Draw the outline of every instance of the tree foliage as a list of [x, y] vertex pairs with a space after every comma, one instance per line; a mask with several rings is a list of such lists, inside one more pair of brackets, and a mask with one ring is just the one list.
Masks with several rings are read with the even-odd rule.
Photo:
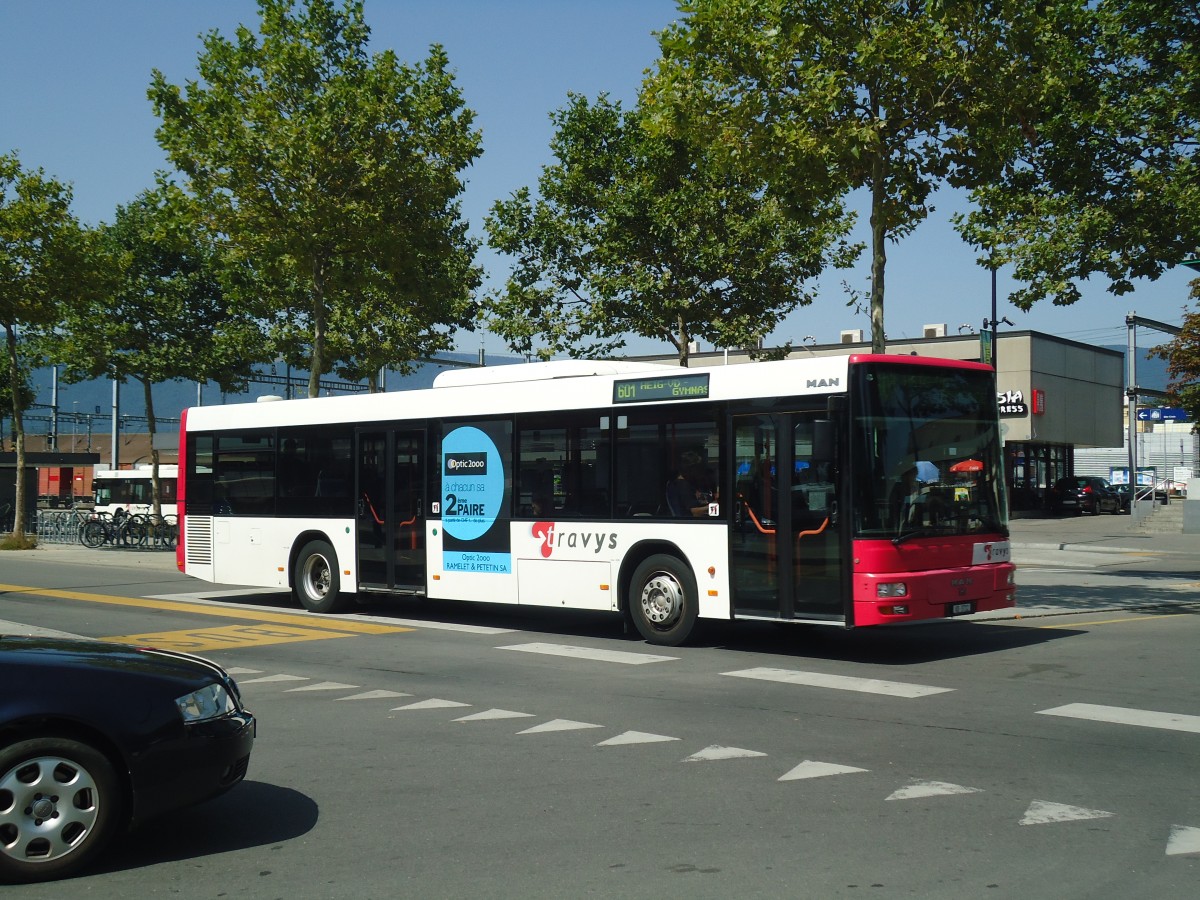
[[299, 8], [290, 0], [260, 0], [260, 35], [240, 26], [234, 39], [208, 33], [199, 60], [199, 79], [180, 89], [155, 70], [149, 94], [162, 121], [157, 138], [183, 174], [242, 274], [235, 299], [268, 323], [278, 351], [290, 358], [304, 353], [313, 397], [319, 380], [338, 361], [363, 369], [378, 362], [378, 332], [360, 330], [355, 313], [364, 297], [388, 323], [390, 349], [406, 355], [389, 361], [401, 364], [441, 345], [440, 330], [471, 326], [476, 310], [471, 296], [481, 277], [471, 262], [476, 248], [460, 220], [461, 172], [480, 154], [480, 137], [450, 73], [446, 53], [435, 44], [422, 65], [402, 65], [391, 50], [370, 55], [361, 0], [307, 0]]
[[1132, 291], [1135, 279], [1154, 279], [1200, 250], [1200, 90], [1200, 7], [1190, 0], [1098, 0], [1076, 14], [1083, 24], [1074, 30], [1072, 51], [1056, 54], [1054, 70], [1060, 89], [1040, 109], [1023, 149], [992, 182], [975, 188], [976, 209], [960, 221], [967, 240], [990, 250], [998, 262], [1012, 264], [1018, 280], [1026, 283], [1011, 299], [1026, 310], [1041, 299], [1065, 306], [1080, 299], [1080, 281], [1099, 276], [1115, 296]]
[[[195, 213], [194, 202], [175, 186], [165, 182], [117, 210], [113, 223], [100, 229], [104, 251], [115, 267], [111, 292], [65, 309], [63, 318], [45, 343], [50, 360], [63, 365], [67, 383], [103, 377], [124, 383], [131, 380], [141, 385], [151, 438], [157, 429], [152, 386], [173, 379], [217, 382], [225, 390], [237, 389], [261, 348], [261, 335], [255, 322], [231, 313], [221, 282], [221, 268], [216, 249]], [[151, 449], [156, 504], [158, 451]]]
[[542, 339], [541, 356], [561, 352], [590, 357], [620, 349], [629, 333], [670, 342], [686, 366], [691, 340], [703, 339], [723, 347], [756, 346], [794, 307], [812, 301], [804, 283], [820, 272], [827, 253], [843, 259], [845, 223], [837, 204], [813, 204], [805, 220], [787, 216], [777, 200], [764, 194], [762, 180], [715, 164], [699, 144], [686, 138], [648, 133], [640, 109], [626, 111], [603, 95], [593, 102], [573, 94], [567, 106], [551, 115], [556, 129], [550, 146], [557, 162], [542, 169], [536, 201], [527, 187], [495, 205], [486, 223], [491, 246], [515, 257], [516, 265], [503, 292], [490, 298], [492, 328], [520, 352], [533, 352], [535, 338]]
[[[29, 371], [38, 360], [30, 355], [29, 335], [54, 325], [69, 304], [82, 301], [103, 288], [104, 264], [90, 232], [81, 227], [70, 211], [71, 190], [54, 179], [47, 178], [42, 170], [24, 170], [15, 154], [0, 154], [0, 326], [4, 329], [6, 382], [9, 387], [27, 385]], [[21, 390], [8, 392], [16, 442], [15, 535], [22, 538], [26, 528], [24, 403], [20, 401]]]
[[650, 87], [657, 129], [710, 141], [734, 165], [759, 174], [782, 201], [803, 207], [817, 198], [843, 197], [858, 189], [870, 197], [872, 346], [878, 353], [884, 349], [884, 295], [887, 246], [910, 234], [930, 213], [936, 189], [943, 184], [970, 189], [996, 177], [1042, 110], [1039, 104], [1053, 94], [1044, 60], [1067, 47], [1074, 27], [1068, 13], [1085, 0], [1031, 4], [1022, 0], [687, 0], [680, 5], [687, 17], [661, 34], [662, 57]]

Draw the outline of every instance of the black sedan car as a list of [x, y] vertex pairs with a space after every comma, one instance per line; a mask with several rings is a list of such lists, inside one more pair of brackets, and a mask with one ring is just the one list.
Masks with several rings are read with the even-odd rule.
[[1122, 500], [1106, 479], [1094, 476], [1067, 476], [1056, 481], [1050, 492], [1050, 505], [1052, 510], [1064, 512], [1097, 514], [1103, 512], [1121, 514], [1123, 507]]
[[187, 654], [94, 641], [0, 636], [0, 882], [21, 883], [71, 876], [90, 861], [111, 836], [161, 814], [223, 793], [245, 778], [256, 729], [255, 719], [243, 706], [235, 681], [218, 665]]

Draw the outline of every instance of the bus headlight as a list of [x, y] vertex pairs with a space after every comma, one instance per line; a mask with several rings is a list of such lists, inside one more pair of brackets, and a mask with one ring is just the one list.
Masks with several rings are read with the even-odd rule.
[[908, 593], [906, 582], [879, 582], [877, 585], [877, 598], [884, 599], [905, 597]]

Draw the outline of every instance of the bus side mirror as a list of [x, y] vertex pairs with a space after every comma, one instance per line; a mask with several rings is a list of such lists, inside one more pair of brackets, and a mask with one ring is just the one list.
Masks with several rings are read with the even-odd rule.
[[829, 463], [836, 461], [836, 431], [832, 420], [816, 420], [813, 424], [812, 458], [814, 462], [823, 463]]

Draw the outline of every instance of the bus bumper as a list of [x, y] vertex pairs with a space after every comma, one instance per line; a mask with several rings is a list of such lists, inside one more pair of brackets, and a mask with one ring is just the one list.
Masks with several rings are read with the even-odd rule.
[[862, 626], [952, 617], [1015, 607], [1015, 565], [1008, 563], [978, 567], [938, 569], [914, 572], [892, 573], [855, 573], [853, 588], [853, 625]]

